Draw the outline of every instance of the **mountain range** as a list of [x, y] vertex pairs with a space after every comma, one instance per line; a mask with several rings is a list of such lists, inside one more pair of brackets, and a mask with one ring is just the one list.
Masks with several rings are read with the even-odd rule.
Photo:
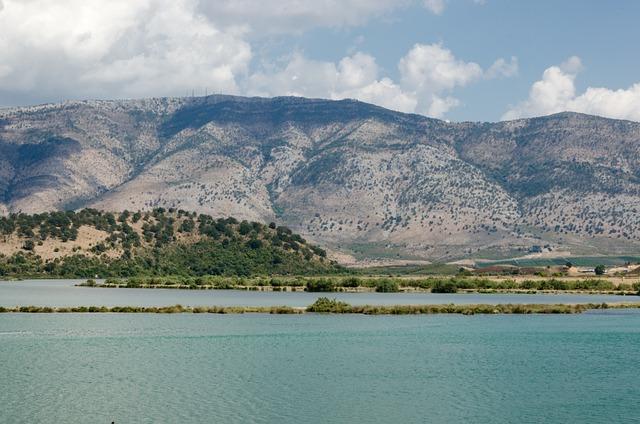
[[260, 98], [218, 96], [108, 101], [79, 101], [0, 110], [0, 214], [88, 208], [116, 211], [164, 207], [285, 225], [329, 250], [342, 262], [375, 258], [399, 260], [445, 260], [504, 257], [551, 252], [568, 255], [629, 253], [640, 251], [640, 123], [572, 113], [494, 123], [470, 122], [454, 123], [390, 110], [353, 100], [336, 101], [290, 97]]

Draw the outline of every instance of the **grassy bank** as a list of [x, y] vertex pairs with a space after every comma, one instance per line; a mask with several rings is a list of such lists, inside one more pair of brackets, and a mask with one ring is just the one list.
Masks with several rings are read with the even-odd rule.
[[131, 306], [115, 306], [111, 307], [99, 306], [54, 307], [32, 306], [0, 307], [0, 313], [159, 313], [163, 314], [184, 313], [203, 313], [226, 314], [258, 313], [271, 314], [296, 314], [304, 312], [304, 308], [296, 308], [285, 306], [251, 307], [235, 306], [203, 306], [193, 307], [178, 305], [173, 306], [153, 307]]
[[305, 311], [320, 313], [344, 313], [374, 315], [405, 315], [428, 314], [461, 314], [465, 315], [484, 314], [575, 314], [584, 312], [588, 310], [640, 308], [640, 302], [632, 303], [600, 303], [578, 304], [480, 304], [458, 305], [454, 304], [434, 305], [385, 305], [381, 306], [369, 305], [351, 305], [334, 299], [320, 298], [312, 305], [308, 307]]
[[0, 307], [0, 313], [158, 313], [162, 314], [185, 313], [238, 314], [248, 313], [279, 314], [327, 313], [338, 314], [391, 315], [446, 314], [461, 314], [465, 315], [486, 314], [576, 314], [591, 310], [640, 308], [640, 302], [632, 303], [600, 303], [578, 304], [503, 304], [491, 305], [487, 304], [461, 305], [450, 304], [441, 305], [351, 305], [347, 303], [324, 297], [318, 299], [315, 303], [305, 308], [297, 308], [286, 306], [258, 307], [224, 306], [208, 306], [193, 307], [177, 305], [162, 307], [145, 307], [123, 306], [106, 307], [90, 306], [68, 307], [42, 307], [38, 306]]
[[617, 283], [603, 278], [565, 279], [550, 278], [546, 279], [500, 279], [469, 277], [425, 277], [417, 278], [368, 276], [364, 277], [348, 276], [312, 277], [297, 276], [293, 277], [237, 277], [205, 276], [203, 277], [136, 277], [125, 279], [107, 279], [102, 285], [90, 280], [80, 285], [94, 287], [133, 288], [217, 289], [326, 292], [363, 291], [390, 292], [400, 292], [423, 291], [437, 293], [475, 292], [484, 293], [506, 292], [511, 293], [564, 292], [606, 294], [637, 294], [640, 290], [640, 282]]

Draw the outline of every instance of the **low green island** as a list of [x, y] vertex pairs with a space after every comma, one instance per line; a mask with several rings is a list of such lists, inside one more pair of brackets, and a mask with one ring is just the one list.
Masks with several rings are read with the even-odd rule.
[[373, 291], [383, 293], [412, 292], [450, 293], [520, 293], [524, 294], [551, 293], [607, 294], [634, 295], [640, 293], [640, 282], [617, 284], [610, 280], [602, 278], [569, 279], [553, 278], [523, 279], [519, 281], [511, 278], [497, 278], [458, 276], [426, 276], [421, 278], [341, 275], [332, 276], [276, 276], [236, 277], [214, 276], [188, 277], [150, 277], [110, 278], [101, 283], [91, 279], [77, 285], [86, 287], [109, 288], [126, 288], [216, 290], [226, 289], [262, 291], [353, 292], [369, 292]]
[[352, 305], [338, 300], [325, 297], [321, 297], [311, 305], [303, 308], [286, 306], [200, 306], [194, 307], [178, 305], [160, 307], [126, 306], [115, 306], [111, 307], [101, 306], [52, 307], [40, 306], [0, 307], [0, 313], [160, 313], [164, 314], [181, 313], [239, 314], [248, 313], [279, 314], [294, 314], [315, 313], [381, 315], [459, 314], [465, 315], [486, 314], [576, 314], [591, 310], [640, 308], [640, 302], [571, 304], [476, 304], [460, 305], [452, 304], [412, 305]]

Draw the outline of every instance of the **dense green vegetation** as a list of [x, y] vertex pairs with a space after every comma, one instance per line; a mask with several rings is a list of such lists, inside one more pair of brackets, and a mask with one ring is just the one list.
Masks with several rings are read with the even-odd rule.
[[389, 279], [378, 279], [375, 283], [375, 291], [380, 292], [389, 293], [398, 292], [401, 284], [397, 281]]
[[565, 257], [543, 258], [528, 258], [505, 260], [500, 260], [484, 262], [478, 264], [479, 268], [487, 267], [502, 266], [525, 267], [538, 267], [540, 268], [552, 266], [562, 266], [566, 265], [568, 260], [573, 266], [586, 267], [594, 267], [598, 265], [613, 266], [621, 266], [630, 263], [640, 263], [640, 256], [634, 255], [622, 255], [620, 256], [577, 256]]
[[128, 234], [127, 229], [122, 226], [123, 222], [117, 222], [115, 214], [102, 212], [92, 209], [85, 209], [78, 212], [71, 211], [61, 212], [50, 212], [38, 214], [12, 214], [0, 218], [0, 235], [9, 235], [15, 232], [19, 236], [39, 240], [45, 240], [49, 238], [57, 238], [64, 242], [77, 239], [78, 229], [85, 224], [100, 230], [106, 231], [113, 235], [117, 230]]
[[[239, 221], [233, 218], [218, 218], [177, 210], [158, 208], [148, 212], [124, 212], [117, 214], [88, 209], [77, 212], [55, 212], [31, 215], [15, 214], [0, 218], [0, 237], [14, 235], [24, 240], [22, 249], [9, 256], [0, 255], [0, 276], [104, 277], [118, 276], [122, 277], [164, 275], [189, 276], [215, 275], [242, 276], [273, 274], [280, 275], [330, 273], [341, 271], [338, 266], [326, 259], [326, 251], [309, 243], [286, 227], [273, 224], [265, 225], [257, 222]], [[45, 260], [36, 253], [44, 240], [55, 239], [60, 245], [77, 239], [81, 226], [89, 226], [107, 233], [105, 240], [95, 244], [87, 251], [75, 251], [68, 255]]]
[[520, 281], [509, 279], [496, 279], [472, 277], [433, 277], [413, 278], [363, 277], [343, 275], [317, 277], [310, 276], [272, 277], [236, 277], [214, 276], [190, 277], [136, 277], [125, 279], [107, 279], [103, 285], [109, 287], [163, 287], [205, 289], [246, 289], [266, 287], [275, 290], [282, 290], [286, 288], [304, 290], [311, 292], [330, 292], [356, 290], [374, 290], [378, 292], [390, 292], [418, 290], [430, 291], [434, 293], [455, 293], [462, 291], [490, 292], [495, 291], [529, 292], [546, 291], [565, 291], [627, 293], [640, 291], [640, 282], [615, 285], [611, 280], [594, 278], [586, 279], [528, 279]]
[[431, 290], [434, 293], [455, 293], [458, 291], [458, 287], [460, 280], [454, 280], [453, 279], [446, 281], [437, 281], [432, 285]]
[[323, 278], [318, 279], [311, 279], [306, 282], [306, 290], [312, 292], [331, 292], [335, 291], [337, 287], [335, 281], [329, 279]]
[[314, 303], [307, 308], [307, 312], [326, 313], [343, 313], [352, 311], [352, 306], [345, 302], [339, 301], [336, 299], [331, 299], [324, 297], [322, 297], [317, 299]]
[[59, 307], [33, 306], [0, 307], [0, 313], [162, 313], [166, 314], [179, 313], [204, 313], [227, 314], [257, 313], [276, 314], [326, 313], [349, 314], [382, 315], [449, 314], [473, 315], [478, 314], [570, 314], [581, 313], [588, 310], [640, 308], [640, 303], [562, 304], [504, 304], [492, 305], [488, 304], [468, 305], [394, 305], [384, 306], [366, 305], [358, 306], [324, 297], [319, 299], [307, 308], [294, 308], [286, 306], [249, 307], [237, 306], [207, 306], [191, 307], [179, 305], [159, 307], [125, 306], [117, 306], [111, 307], [95, 306]]
[[139, 306], [116, 306], [112, 307], [100, 306], [53, 307], [43, 306], [34, 306], [0, 307], [0, 313], [109, 313], [164, 313], [168, 314], [175, 313], [207, 313], [226, 314], [231, 313], [235, 314], [246, 313], [294, 314], [303, 313], [303, 309], [284, 306], [248, 307], [238, 306], [210, 306], [188, 307], [180, 305], [174, 305], [172, 306], [151, 307]]
[[422, 265], [408, 265], [386, 266], [379, 266], [363, 268], [354, 271], [354, 273], [365, 275], [404, 275], [409, 276], [414, 275], [418, 275], [422, 276], [427, 275], [436, 275], [440, 276], [445, 275], [455, 275], [459, 273], [460, 269], [459, 265], [440, 263], [432, 263], [434, 264]]
[[604, 303], [596, 304], [497, 304], [457, 305], [453, 304], [441, 305], [434, 304], [426, 305], [392, 305], [388, 306], [360, 305], [353, 305], [334, 299], [324, 297], [317, 299], [315, 303], [306, 308], [306, 312], [327, 313], [337, 313], [342, 314], [347, 313], [373, 315], [387, 314], [394, 315], [427, 314], [461, 314], [465, 315], [484, 314], [568, 314], [581, 313], [588, 310], [605, 309], [640, 308], [640, 303], [618, 303], [610, 304]]

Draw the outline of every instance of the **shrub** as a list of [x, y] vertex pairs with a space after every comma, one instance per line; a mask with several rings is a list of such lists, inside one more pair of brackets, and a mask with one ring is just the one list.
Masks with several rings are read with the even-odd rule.
[[141, 281], [138, 279], [131, 278], [127, 280], [126, 288], [139, 288], [141, 285]]
[[376, 282], [375, 291], [377, 292], [390, 293], [394, 293], [399, 291], [399, 286], [397, 281], [395, 281], [387, 279], [381, 279], [383, 280], [379, 280]]
[[307, 308], [307, 311], [311, 312], [322, 313], [346, 313], [351, 311], [352, 307], [348, 303], [340, 301], [336, 299], [331, 299], [324, 297], [322, 297], [317, 299], [314, 303]]
[[347, 287], [352, 288], [361, 287], [362, 283], [360, 279], [356, 277], [350, 277], [348, 278], [343, 280], [340, 285], [343, 287]]
[[281, 287], [286, 286], [286, 282], [282, 279], [276, 278], [271, 278], [270, 282], [269, 280], [269, 285], [272, 287]]
[[263, 246], [263, 242], [261, 240], [257, 239], [252, 239], [247, 242], [248, 247], [255, 250], [255, 249], [259, 249]]
[[458, 289], [457, 285], [452, 281], [440, 281], [440, 280], [435, 282], [431, 289], [432, 294], [433, 293], [457, 293]]
[[306, 287], [307, 292], [333, 292], [336, 288], [335, 283], [331, 280], [322, 278], [320, 279], [311, 279], [307, 282]]

